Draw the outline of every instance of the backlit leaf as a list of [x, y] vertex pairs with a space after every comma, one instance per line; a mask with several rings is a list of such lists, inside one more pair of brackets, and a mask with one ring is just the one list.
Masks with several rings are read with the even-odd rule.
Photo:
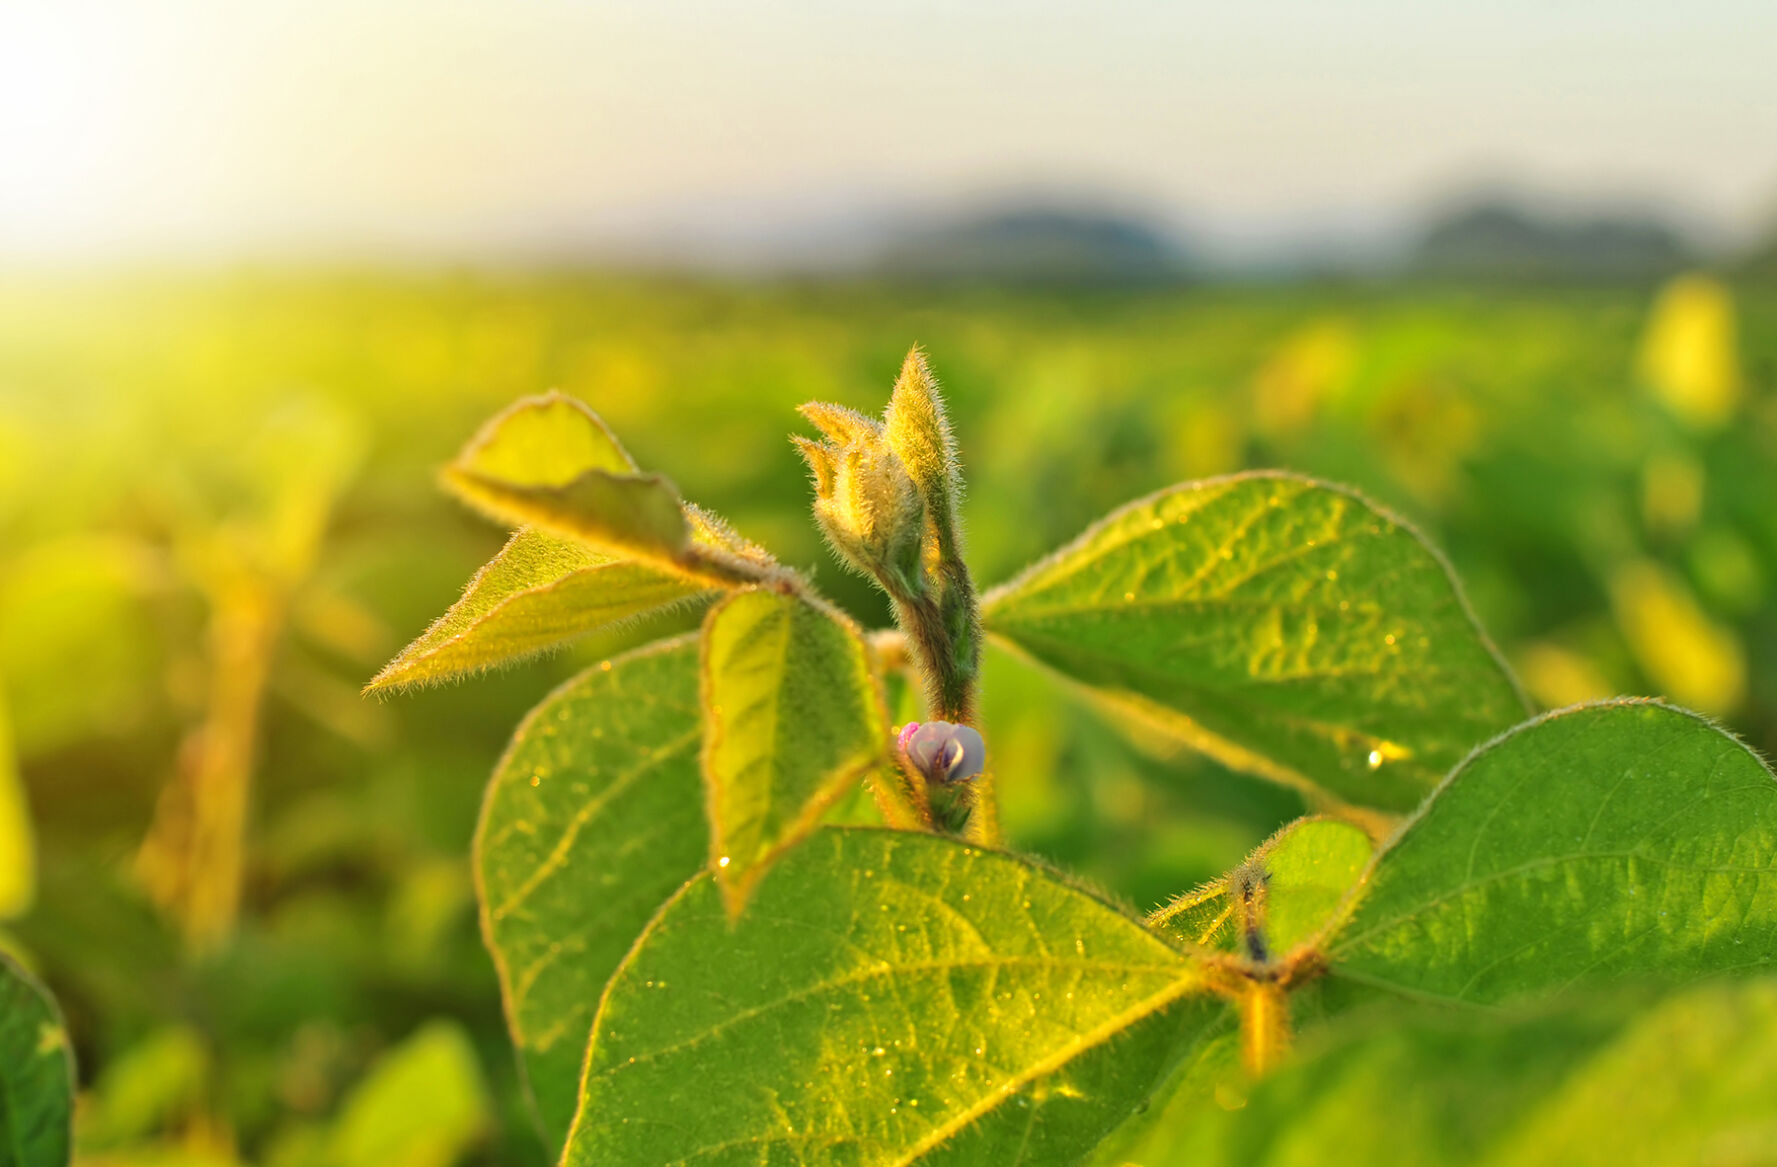
[[704, 773], [712, 829], [711, 847], [719, 884], [736, 910], [772, 860], [814, 828], [827, 808], [888, 754], [890, 734], [881, 686], [872, 669], [865, 643], [850, 623], [801, 598], [766, 590], [736, 593], [711, 610], [705, 624], [703, 645]]
[[1069, 1163], [1134, 1111], [1169, 1061], [1224, 1012], [1205, 992], [1205, 970], [1129, 918], [1023, 860], [926, 833], [827, 828], [793, 851], [764, 879], [747, 911], [731, 926], [713, 877], [692, 882], [664, 909], [612, 980], [596, 1024], [565, 1164], [656, 1163], [828, 1165]]
[[1444, 563], [1411, 528], [1346, 490], [1288, 474], [1256, 473], [1181, 485], [1128, 505], [985, 599], [984, 620], [989, 631], [1133, 715], [1174, 733], [1227, 764], [1288, 782], [1313, 784], [1351, 803], [1409, 809], [1475, 745], [1522, 719], [1526, 709], [1514, 682], [1476, 625]]
[[690, 532], [680, 497], [670, 483], [657, 475], [615, 474], [601, 470], [588, 470], [570, 481], [555, 485], [517, 485], [480, 473], [453, 467], [446, 470], [446, 481], [460, 497], [496, 519], [535, 527], [566, 538], [578, 539], [600, 549], [664, 564], [673, 564], [689, 544]]
[[579, 401], [556, 392], [520, 400], [488, 421], [458, 456], [456, 468], [515, 486], [557, 486], [571, 481], [590, 469], [619, 474], [636, 473], [636, 464], [596, 414]]
[[633, 461], [592, 411], [570, 397], [551, 394], [522, 400], [489, 421], [444, 472], [444, 483], [470, 504], [500, 520], [537, 527], [560, 537], [585, 541], [602, 550], [671, 562], [688, 542], [690, 532], [678, 494], [663, 478], [639, 473]]
[[600, 991], [630, 945], [662, 902], [702, 866], [707, 849], [699, 766], [698, 645], [689, 637], [666, 642], [590, 668], [546, 699], [521, 725], [492, 779], [477, 834], [475, 853], [484, 931], [500, 975], [507, 1015], [549, 1145], [559, 1146], [572, 1116], [581, 1061]]
[[1565, 710], [1531, 722], [1492, 743], [1461, 766], [1378, 857], [1363, 896], [1331, 948], [1335, 974], [1419, 997], [1488, 1003], [1585, 982], [1639, 977], [1673, 981], [1777, 964], [1777, 780], [1759, 759], [1737, 741], [1694, 714], [1651, 702], [1620, 701]]
[[[1287, 825], [1257, 849], [1240, 869], [1250, 877], [1262, 876], [1265, 884], [1261, 926], [1268, 950], [1280, 958], [1325, 928], [1361, 876], [1375, 849], [1364, 831], [1351, 823], [1329, 818], [1307, 818]], [[1241, 917], [1229, 884], [1240, 882], [1226, 877], [1180, 898], [1150, 915], [1149, 924], [1190, 943], [1229, 949], [1236, 947]]]
[[47, 993], [8, 958], [0, 953], [0, 1163], [8, 1167], [64, 1167], [70, 1160], [73, 1081], [72, 1055], [60, 1013]]

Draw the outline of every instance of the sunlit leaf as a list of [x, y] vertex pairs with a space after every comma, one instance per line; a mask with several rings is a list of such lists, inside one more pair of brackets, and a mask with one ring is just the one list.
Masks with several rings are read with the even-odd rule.
[[533, 526], [562, 537], [578, 539], [600, 549], [669, 564], [676, 561], [689, 543], [690, 531], [677, 490], [658, 475], [618, 474], [592, 469], [564, 484], [542, 486], [513, 484], [473, 471], [449, 468], [445, 479], [458, 495], [496, 519]]
[[466, 502], [499, 521], [530, 527], [620, 558], [639, 560], [662, 572], [689, 577], [705, 586], [741, 586], [781, 572], [758, 549], [741, 541], [719, 521], [684, 503], [671, 483], [657, 475], [641, 473], [596, 416], [575, 400], [553, 394], [522, 400], [488, 422], [442, 475], [444, 484]]
[[1070, 1163], [1143, 1102], [1157, 1075], [1223, 1011], [1204, 995], [1205, 969], [1110, 907], [1021, 859], [928, 834], [827, 828], [791, 852], [760, 885], [749, 908], [731, 926], [713, 877], [695, 880], [664, 909], [613, 979], [593, 1033], [579, 1110], [563, 1163], [837, 1164]]
[[799, 597], [762, 590], [737, 593], [712, 609], [705, 623], [703, 644], [704, 770], [718, 883], [737, 911], [753, 884], [779, 854], [814, 828], [825, 809], [887, 755], [891, 736], [881, 686], [872, 669], [864, 642], [850, 622]]
[[545, 700], [521, 725], [492, 779], [477, 834], [475, 857], [486, 937], [498, 968], [508, 1017], [547, 1141], [558, 1147], [571, 1119], [586, 1038], [604, 983], [661, 902], [702, 867], [707, 851], [700, 772], [699, 663], [696, 640], [680, 638], [592, 667]]
[[670, 562], [688, 543], [690, 532], [677, 491], [658, 476], [642, 475], [597, 416], [578, 401], [556, 394], [524, 399], [490, 420], [444, 472], [444, 480], [461, 498], [497, 519], [530, 526], [616, 554], [632, 554]]
[[708, 590], [696, 582], [593, 549], [581, 543], [526, 528], [516, 532], [498, 556], [478, 571], [457, 603], [381, 671], [366, 688], [379, 689], [442, 679], [535, 655], [595, 630], [693, 599]]
[[1777, 781], [1756, 755], [1697, 715], [1654, 703], [1622, 701], [1567, 710], [1536, 720], [1491, 744], [1463, 765], [1376, 860], [1368, 888], [1331, 948], [1335, 974], [1421, 997], [1488, 1003], [1590, 981], [1638, 977], [1677, 981], [1777, 963]]
[[45, 991], [8, 958], [0, 954], [0, 1162], [9, 1167], [65, 1167], [70, 1158], [73, 1081], [72, 1055], [59, 1010]]
[[578, 400], [557, 392], [520, 400], [488, 421], [459, 455], [456, 468], [515, 486], [557, 486], [571, 481], [590, 469], [617, 474], [636, 473], [636, 464], [597, 415]]
[[1343, 489], [1286, 474], [1257, 473], [1182, 485], [1128, 505], [985, 599], [988, 630], [1119, 707], [1176, 734], [1227, 764], [1288, 782], [1313, 784], [1349, 802], [1395, 809], [1411, 808], [1470, 748], [1522, 719], [1526, 709], [1513, 681], [1476, 625], [1444, 563], [1411, 528]]
[[342, 1167], [451, 1167], [485, 1132], [491, 1120], [490, 1104], [472, 1043], [457, 1022], [441, 1020], [430, 1022], [380, 1058], [346, 1098], [330, 1139], [329, 1162]]
[[1322, 930], [1357, 883], [1374, 850], [1367, 833], [1351, 823], [1329, 818], [1307, 818], [1287, 825], [1252, 854], [1233, 878], [1224, 877], [1152, 913], [1149, 924], [1187, 942], [1220, 948], [1235, 948], [1243, 917], [1234, 886], [1245, 880], [1262, 880], [1261, 930], [1269, 953], [1281, 957]]
[[1298, 1062], [1259, 1084], [1239, 1110], [1229, 1110], [1197, 1099], [1150, 1128], [1143, 1143], [1122, 1149], [1121, 1162], [1142, 1167], [1314, 1167], [1328, 1163], [1411, 1164], [1421, 1167], [1619, 1167], [1623, 1164], [1768, 1163], [1777, 1155], [1777, 983], [1762, 981], [1701, 986], [1653, 1003], [1638, 995], [1542, 1006], [1534, 1011], [1500, 1014], [1404, 1007], [1356, 1016], [1305, 1048]]

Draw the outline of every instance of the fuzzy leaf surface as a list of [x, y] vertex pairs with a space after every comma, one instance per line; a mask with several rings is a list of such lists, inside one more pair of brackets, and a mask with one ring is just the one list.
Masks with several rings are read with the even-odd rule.
[[602, 628], [688, 601], [709, 590], [696, 582], [531, 528], [517, 530], [500, 553], [477, 573], [455, 605], [379, 672], [367, 688], [373, 690], [441, 680], [532, 656]]
[[578, 400], [556, 393], [522, 399], [488, 421], [456, 458], [455, 468], [517, 486], [560, 486], [593, 469], [620, 475], [637, 472], [636, 464], [596, 414]]
[[1354, 914], [1330, 947], [1336, 975], [1419, 997], [1487, 1004], [1607, 979], [1689, 980], [1720, 973], [1777, 966], [1777, 779], [1749, 749], [1695, 714], [1646, 701], [1620, 701], [1566, 710], [1537, 719], [1492, 743], [1459, 768], [1378, 857]]
[[549, 1145], [559, 1147], [572, 1117], [584, 1050], [600, 991], [658, 906], [702, 866], [706, 850], [699, 766], [698, 646], [693, 638], [679, 638], [592, 667], [545, 699], [522, 723], [490, 783], [476, 837], [475, 856], [484, 932], [500, 976], [507, 1016]]
[[[1279, 958], [1319, 933], [1334, 917], [1351, 889], [1356, 886], [1375, 850], [1364, 831], [1348, 822], [1313, 816], [1287, 825], [1254, 851], [1242, 867], [1255, 876], [1262, 872], [1266, 884], [1262, 926], [1270, 951]], [[1238, 939], [1239, 915], [1226, 877], [1182, 897], [1151, 915], [1149, 923], [1184, 942], [1232, 950]]]
[[603, 551], [668, 564], [674, 562], [689, 544], [690, 530], [677, 489], [658, 475], [616, 474], [596, 469], [586, 471], [564, 485], [517, 485], [474, 471], [452, 468], [446, 471], [446, 481], [461, 498], [498, 520], [539, 528], [562, 537], [579, 540]]
[[444, 483], [461, 498], [496, 520], [536, 527], [565, 539], [576, 539], [608, 553], [646, 558], [669, 564], [687, 545], [692, 531], [677, 491], [660, 476], [642, 474], [596, 414], [576, 400], [556, 393], [519, 401], [489, 421], [444, 471]]
[[1474, 746], [1520, 721], [1527, 710], [1514, 682], [1480, 631], [1445, 565], [1415, 531], [1345, 489], [1282, 473], [1256, 473], [1180, 485], [1124, 507], [983, 601], [988, 631], [1132, 715], [1175, 734], [1227, 764], [1283, 781], [1315, 785], [1350, 803], [1408, 810]]
[[704, 772], [711, 830], [711, 855], [720, 885], [736, 910], [775, 857], [813, 830], [823, 814], [864, 772], [880, 764], [889, 750], [890, 731], [881, 688], [860, 635], [849, 623], [802, 599], [766, 589], [736, 593], [712, 609], [705, 622], [703, 646]]
[[699, 878], [669, 904], [614, 977], [593, 1032], [581, 1104], [563, 1162], [864, 1167], [912, 1163], [1060, 1164], [1074, 1161], [1143, 1100], [1170, 1055], [1221, 1016], [1220, 1004], [1203, 996], [1204, 967], [1095, 898], [1020, 859], [933, 835], [827, 827], [789, 854], [760, 885], [750, 906], [731, 927], [713, 878]]
[[74, 1063], [60, 1012], [45, 990], [6, 957], [0, 954], [0, 1167], [64, 1167], [70, 1160]]

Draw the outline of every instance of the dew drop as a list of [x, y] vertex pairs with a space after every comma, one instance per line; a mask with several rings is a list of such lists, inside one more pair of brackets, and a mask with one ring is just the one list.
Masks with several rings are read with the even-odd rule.
[[717, 861], [718, 868], [725, 868], [729, 866], [731, 862], [731, 856], [720, 856]]
[[1379, 769], [1385, 760], [1383, 754], [1377, 750], [1373, 750], [1368, 753], [1367, 762], [1369, 769], [1374, 770]]

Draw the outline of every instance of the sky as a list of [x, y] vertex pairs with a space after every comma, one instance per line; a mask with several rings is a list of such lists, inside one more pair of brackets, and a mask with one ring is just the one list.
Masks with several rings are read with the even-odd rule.
[[0, 0], [0, 258], [43, 260], [335, 254], [469, 258], [566, 253], [680, 232], [711, 237], [814, 229], [906, 208], [943, 208], [1027, 189], [1104, 198], [1235, 241], [1385, 229], [1477, 184], [1508, 185], [1579, 204], [1658, 205], [1705, 232], [1741, 234], [1777, 217], [1777, 3], [1760, 0], [1649, 4], [1635, 0], [1144, 3], [581, 0], [231, 0]]

